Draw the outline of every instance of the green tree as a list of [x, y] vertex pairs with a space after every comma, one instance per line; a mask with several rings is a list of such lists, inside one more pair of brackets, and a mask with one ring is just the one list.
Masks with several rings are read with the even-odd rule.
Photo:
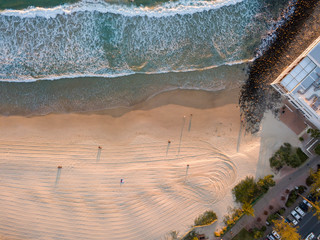
[[307, 134], [308, 132], [311, 136], [311, 137], [315, 138], [319, 138], [320, 136], [320, 131], [318, 129], [314, 129], [310, 128], [307, 130]]
[[274, 156], [269, 159], [270, 165], [270, 167], [277, 170], [281, 169], [284, 165], [284, 162], [280, 159]]
[[301, 165], [301, 161], [298, 156], [299, 155], [293, 154], [289, 155], [289, 156], [286, 161], [286, 164], [291, 167], [295, 168]]
[[275, 231], [277, 231], [283, 240], [300, 240], [301, 238], [297, 231], [297, 228], [291, 226], [289, 223], [285, 222], [283, 218], [280, 218], [282, 219], [272, 221], [274, 222], [274, 227]]
[[317, 155], [320, 155], [320, 144], [317, 144], [317, 145], [314, 150]]
[[254, 180], [254, 178], [252, 177], [247, 176], [247, 177], [235, 186], [232, 190], [232, 192], [237, 202], [244, 204], [245, 203], [249, 203], [253, 201], [254, 198], [255, 200], [256, 195], [259, 191], [258, 192], [258, 187]]
[[242, 209], [243, 213], [249, 216], [254, 216], [254, 211], [253, 206], [249, 203], [245, 202], [242, 206]]
[[270, 187], [274, 186], [275, 185], [275, 181], [273, 179], [274, 176], [272, 175], [268, 175], [263, 178], [264, 179], [259, 179], [257, 183], [257, 185], [259, 189], [260, 190], [264, 193], [266, 193]]
[[280, 169], [286, 164], [286, 160], [288, 159], [291, 154], [292, 148], [290, 144], [288, 143], [284, 143], [279, 149], [279, 150], [275, 152], [275, 154], [271, 157], [269, 161], [270, 161], [270, 166], [275, 169], [279, 170]]

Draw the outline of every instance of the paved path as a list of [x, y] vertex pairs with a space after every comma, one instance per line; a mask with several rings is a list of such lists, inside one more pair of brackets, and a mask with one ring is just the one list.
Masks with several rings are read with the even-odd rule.
[[[277, 209], [283, 207], [286, 201], [281, 200], [281, 196], [288, 196], [285, 192], [286, 189], [292, 189], [296, 186], [301, 185], [305, 185], [305, 180], [309, 174], [309, 169], [311, 168], [315, 169], [316, 165], [320, 163], [320, 157], [314, 157], [306, 163], [301, 167], [295, 171], [282, 178], [279, 182], [276, 183], [276, 186], [272, 187], [254, 206], [255, 213], [255, 217], [245, 216], [240, 219], [235, 226], [224, 235], [223, 240], [229, 240], [238, 233], [241, 229], [245, 228], [249, 229], [254, 226], [257, 222], [257, 218], [260, 217], [261, 219], [261, 226], [265, 225], [265, 221], [270, 212], [269, 207], [271, 205], [275, 208], [271, 211], [273, 212]], [[268, 211], [268, 215], [264, 215], [264, 210]], [[222, 238], [212, 238], [218, 240]]]

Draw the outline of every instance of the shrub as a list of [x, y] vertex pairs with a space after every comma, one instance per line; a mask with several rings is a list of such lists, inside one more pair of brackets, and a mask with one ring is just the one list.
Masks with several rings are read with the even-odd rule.
[[314, 180], [312, 176], [311, 175], [307, 177], [306, 180], [306, 184], [307, 186], [311, 186], [314, 182]]
[[272, 221], [277, 219], [280, 217], [275, 213], [271, 214], [270, 214], [267, 219], [268, 222], [272, 222]]
[[264, 232], [266, 231], [266, 226], [262, 226], [261, 231]]
[[303, 137], [299, 137], [299, 139], [302, 143], [304, 140], [304, 138]]
[[320, 131], [318, 129], [314, 129], [310, 128], [307, 130], [307, 134], [308, 132], [311, 136], [311, 137], [315, 138], [319, 138], [320, 136]]
[[299, 155], [293, 154], [292, 154], [287, 158], [286, 163], [287, 165], [294, 168], [299, 167], [301, 164], [301, 162], [298, 156]]
[[196, 218], [194, 222], [195, 226], [203, 225], [207, 225], [210, 224], [216, 220], [217, 218], [216, 214], [212, 211], [207, 211], [201, 215], [197, 218]]
[[288, 198], [287, 202], [285, 204], [286, 207], [288, 207], [292, 206], [295, 202], [297, 200], [298, 196], [295, 190], [292, 190], [289, 195]]
[[315, 150], [314, 150], [317, 155], [320, 155], [320, 144], [318, 144], [315, 148]]
[[278, 211], [280, 215], [283, 215], [285, 212], [285, 208], [282, 208]]
[[182, 240], [193, 240], [196, 236], [196, 234], [194, 230], [190, 231], [185, 237], [184, 236]]
[[308, 158], [308, 156], [300, 149], [302, 148], [297, 148], [296, 150], [296, 154], [297, 154], [299, 158], [302, 163], [306, 161]]
[[278, 170], [282, 168], [285, 164], [286, 159], [288, 159], [291, 153], [291, 145], [288, 143], [284, 143], [279, 149], [279, 150], [275, 152], [275, 153], [272, 158], [271, 156], [270, 160], [270, 166], [273, 168]]
[[254, 239], [260, 239], [263, 235], [264, 234], [260, 231], [254, 231], [253, 234]]
[[284, 143], [276, 153], [269, 159], [270, 165], [270, 167], [275, 168], [273, 169], [279, 170], [284, 166], [286, 165], [294, 168], [298, 167], [309, 158], [308, 157], [301, 149], [302, 148], [293, 149], [289, 143]]
[[215, 237], [220, 237], [220, 232], [219, 231], [215, 231], [214, 234]]
[[305, 192], [306, 188], [305, 186], [301, 185], [297, 188], [299, 189], [297, 190], [299, 194], [301, 194]]

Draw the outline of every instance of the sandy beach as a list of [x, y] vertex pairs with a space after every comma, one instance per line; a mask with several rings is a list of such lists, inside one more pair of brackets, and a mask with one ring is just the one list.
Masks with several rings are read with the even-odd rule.
[[0, 117], [0, 158], [1, 172], [0, 202], [2, 209], [0, 216], [0, 235], [5, 239], [107, 239], [140, 239], [146, 240], [166, 238], [166, 234], [173, 230], [183, 233], [192, 225], [195, 218], [206, 210], [211, 209], [217, 213], [220, 221], [212, 227], [213, 231], [227, 212], [228, 206], [234, 206], [231, 190], [234, 185], [247, 175], [261, 177], [271, 172], [268, 162], [269, 157], [283, 142], [289, 139], [293, 145], [298, 145], [298, 140], [291, 130], [268, 114], [263, 121], [262, 129], [257, 136], [246, 135], [240, 128], [240, 120], [238, 102], [238, 89], [213, 92], [181, 90], [163, 93], [131, 108], [116, 109], [93, 113], [55, 114], [30, 117], [18, 116]]

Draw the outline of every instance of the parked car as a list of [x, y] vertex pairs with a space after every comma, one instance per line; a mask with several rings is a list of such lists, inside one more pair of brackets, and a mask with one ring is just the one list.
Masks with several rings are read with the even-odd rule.
[[307, 198], [309, 200], [314, 203], [316, 201], [316, 197], [311, 194], [309, 194]]
[[299, 206], [295, 207], [295, 211], [298, 212], [301, 216], [301, 217], [305, 216], [305, 212], [299, 207], [297, 207]]
[[302, 220], [301, 219], [300, 215], [294, 210], [292, 212], [291, 210], [291, 215], [298, 221]]
[[274, 230], [272, 231], [273, 237], [274, 235], [277, 239], [281, 239], [280, 235]]
[[291, 215], [288, 215], [286, 219], [286, 220], [294, 226], [296, 226], [298, 223], [296, 219]]
[[306, 240], [310, 240], [314, 239], [315, 235], [311, 232], [305, 239]]
[[268, 234], [267, 237], [269, 240], [276, 240], [274, 236], [272, 234]]
[[298, 221], [294, 219], [292, 222], [294, 227], [295, 226], [298, 224]]
[[299, 205], [300, 208], [305, 212], [307, 212], [309, 208], [308, 205], [304, 204], [306, 203], [301, 202]]
[[312, 205], [312, 203], [311, 205], [308, 201], [304, 200], [303, 201], [304, 205], [305, 204], [310, 208], [314, 207]]

